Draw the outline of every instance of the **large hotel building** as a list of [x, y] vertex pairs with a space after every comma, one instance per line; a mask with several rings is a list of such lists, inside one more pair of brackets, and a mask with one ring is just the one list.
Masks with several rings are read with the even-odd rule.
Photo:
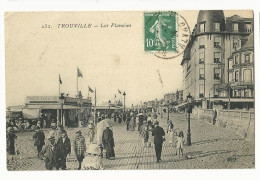
[[198, 15], [197, 22], [193, 30], [190, 41], [185, 50], [181, 64], [183, 68], [183, 96], [184, 98], [190, 93], [193, 97], [198, 107], [207, 108], [211, 108], [216, 107], [226, 109], [247, 109], [254, 108], [254, 58], [253, 25], [253, 18], [243, 18], [237, 15], [225, 18], [223, 10], [201, 10]]

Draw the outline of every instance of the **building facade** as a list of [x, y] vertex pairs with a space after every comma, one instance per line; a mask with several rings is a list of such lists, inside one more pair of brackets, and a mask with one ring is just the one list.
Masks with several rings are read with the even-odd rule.
[[[198, 106], [202, 106], [204, 108], [210, 108], [214, 101], [216, 106], [219, 103], [225, 103], [226, 99], [228, 96], [227, 89], [223, 91], [224, 90], [219, 87], [229, 83], [230, 79], [229, 61], [230, 57], [244, 46], [247, 41], [249, 36], [253, 31], [253, 18], [242, 18], [236, 15], [225, 18], [223, 10], [200, 10], [197, 21], [192, 33], [191, 39], [185, 50], [181, 64], [183, 68], [183, 97], [186, 97], [190, 92]], [[223, 97], [225, 100], [220, 100], [215, 98]]]

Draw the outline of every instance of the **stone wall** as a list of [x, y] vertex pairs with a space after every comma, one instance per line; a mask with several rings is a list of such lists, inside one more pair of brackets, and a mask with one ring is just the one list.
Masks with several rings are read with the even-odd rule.
[[[253, 141], [255, 137], [255, 116], [254, 111], [233, 110], [216, 110], [217, 112], [215, 116], [215, 114], [214, 110], [210, 109], [204, 109], [194, 108], [192, 114], [193, 119], [204, 121], [211, 124], [222, 128], [226, 128], [236, 133], [241, 136], [250, 141]], [[216, 115], [215, 122], [214, 121], [214, 115], [215, 117]]]

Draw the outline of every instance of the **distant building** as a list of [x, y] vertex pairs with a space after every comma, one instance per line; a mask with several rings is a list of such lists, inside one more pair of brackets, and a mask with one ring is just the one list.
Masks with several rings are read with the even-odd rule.
[[[215, 100], [215, 104], [225, 105], [228, 99], [226, 93], [220, 90], [220, 86], [224, 84], [229, 84], [229, 73], [231, 73], [231, 68], [229, 71], [230, 58], [244, 46], [248, 39], [248, 37], [253, 31], [253, 18], [242, 18], [236, 15], [225, 18], [223, 10], [200, 10], [197, 21], [192, 33], [191, 39], [185, 50], [181, 64], [183, 68], [183, 95], [184, 99], [190, 93], [193, 97], [197, 105], [206, 108], [210, 108]], [[222, 96], [226, 98], [220, 100], [216, 100], [213, 98], [218, 98]], [[246, 73], [250, 73], [248, 70]]]

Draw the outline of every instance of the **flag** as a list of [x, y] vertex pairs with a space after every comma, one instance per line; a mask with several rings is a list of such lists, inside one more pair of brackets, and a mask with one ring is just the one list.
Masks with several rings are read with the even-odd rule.
[[121, 94], [122, 93], [118, 88], [118, 93]]
[[59, 83], [62, 84], [62, 79], [61, 81], [60, 73], [59, 75]]
[[83, 75], [80, 69], [77, 67], [77, 75], [78, 77], [82, 77], [83, 79]]
[[93, 93], [94, 92], [91, 87], [87, 86], [89, 87], [89, 92]]

